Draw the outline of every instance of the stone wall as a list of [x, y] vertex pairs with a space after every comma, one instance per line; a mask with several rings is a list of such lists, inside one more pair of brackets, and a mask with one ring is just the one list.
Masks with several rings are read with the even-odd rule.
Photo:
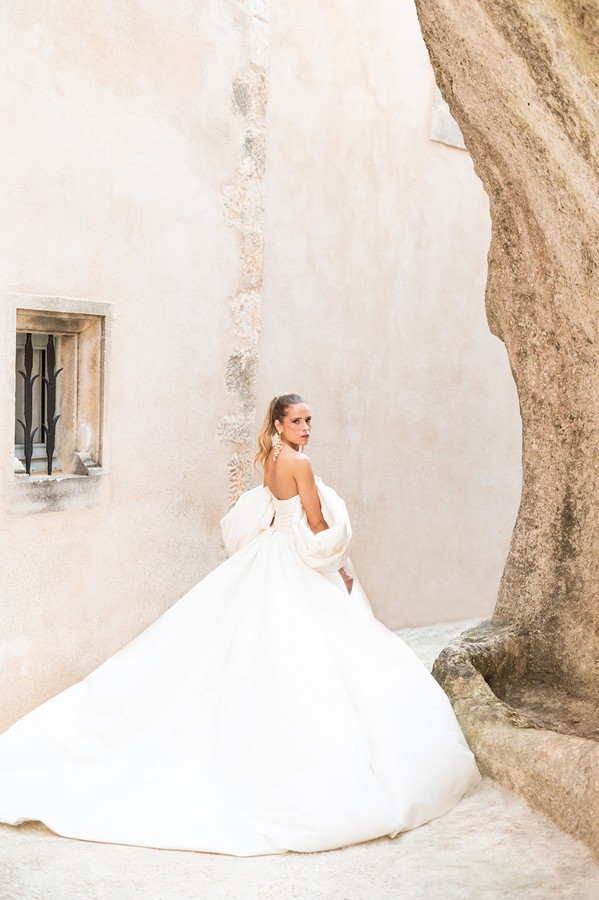
[[233, 108], [246, 124], [237, 177], [225, 190], [225, 218], [238, 235], [241, 251], [241, 269], [238, 290], [231, 302], [231, 351], [226, 364], [225, 385], [227, 393], [234, 399], [233, 412], [222, 417], [219, 428], [219, 438], [234, 447], [229, 462], [229, 503], [234, 503], [243, 491], [252, 486], [254, 480], [253, 459], [255, 448], [256, 383], [258, 364], [258, 343], [261, 331], [262, 303], [261, 293], [264, 262], [264, 178], [266, 167], [266, 116], [268, 89], [268, 70], [270, 50], [269, 16], [266, 4], [259, 0], [246, 0], [245, 5], [253, 14], [250, 26], [250, 58], [248, 66], [237, 74], [233, 82]]

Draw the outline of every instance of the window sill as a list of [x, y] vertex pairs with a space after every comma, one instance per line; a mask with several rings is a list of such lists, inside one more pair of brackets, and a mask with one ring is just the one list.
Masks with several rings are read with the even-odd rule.
[[97, 467], [87, 474], [74, 474], [58, 473], [50, 475], [38, 475], [30, 476], [19, 474], [14, 474], [9, 506], [9, 513], [16, 515], [43, 512], [52, 512], [72, 509], [91, 508], [99, 504], [102, 478], [98, 477], [107, 473], [101, 467]]

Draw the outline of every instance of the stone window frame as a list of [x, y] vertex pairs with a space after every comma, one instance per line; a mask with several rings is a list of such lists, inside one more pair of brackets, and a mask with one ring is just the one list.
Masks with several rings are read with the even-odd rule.
[[[99, 502], [101, 478], [107, 471], [107, 423], [105, 402], [111, 327], [111, 303], [67, 297], [12, 293], [5, 296], [5, 307], [7, 312], [5, 354], [8, 377], [4, 379], [5, 395], [4, 401], [5, 421], [11, 425], [5, 431], [7, 467], [5, 476], [9, 489], [6, 493], [9, 512], [18, 514], [94, 506]], [[62, 471], [47, 475], [27, 475], [22, 464], [14, 455], [15, 386], [15, 357], [18, 332], [51, 333], [59, 336], [60, 366], [64, 367], [62, 372], [60, 417], [57, 426]]]

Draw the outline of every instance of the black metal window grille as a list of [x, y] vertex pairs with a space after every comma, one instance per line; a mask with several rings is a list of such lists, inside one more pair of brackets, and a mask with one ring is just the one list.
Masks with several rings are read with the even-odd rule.
[[18, 333], [16, 353], [15, 442], [15, 455], [25, 466], [27, 474], [51, 474], [59, 468], [56, 441], [56, 426], [60, 416], [56, 411], [58, 404], [57, 385], [62, 368], [56, 368], [57, 336], [52, 334]]

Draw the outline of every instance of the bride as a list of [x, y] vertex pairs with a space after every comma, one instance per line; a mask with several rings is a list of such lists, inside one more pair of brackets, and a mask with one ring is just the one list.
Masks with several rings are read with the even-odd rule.
[[450, 809], [480, 776], [445, 694], [408, 647], [375, 619], [347, 557], [351, 528], [344, 502], [315, 476], [304, 453], [311, 431], [310, 409], [298, 395], [275, 396], [267, 412], [256, 458], [264, 465], [264, 484], [245, 493], [220, 523], [230, 558], [206, 577], [151, 626], [83, 680], [28, 714], [0, 737], [0, 821], [14, 825], [36, 819], [61, 835], [96, 841], [247, 856], [292, 851], [326, 850], [412, 829]]

